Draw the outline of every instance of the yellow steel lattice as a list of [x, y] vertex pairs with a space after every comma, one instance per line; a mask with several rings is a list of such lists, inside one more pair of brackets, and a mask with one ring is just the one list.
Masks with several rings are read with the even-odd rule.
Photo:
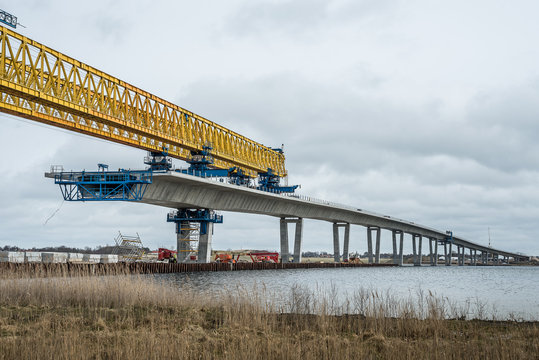
[[191, 150], [202, 150], [203, 145], [210, 143], [213, 148], [214, 165], [218, 168], [240, 167], [251, 177], [270, 168], [278, 175], [285, 176], [284, 155], [217, 124], [58, 52], [10, 30], [0, 26], [0, 111], [55, 126], [147, 150], [160, 150], [166, 146], [170, 156], [181, 159], [189, 159]]

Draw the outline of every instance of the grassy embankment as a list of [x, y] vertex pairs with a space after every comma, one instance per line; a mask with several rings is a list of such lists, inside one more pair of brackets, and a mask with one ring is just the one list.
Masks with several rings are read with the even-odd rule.
[[[162, 358], [199, 359], [213, 358], [240, 359], [342, 359], [376, 358], [399, 359], [444, 359], [448, 358], [485, 359], [537, 358], [539, 351], [539, 329], [536, 323], [485, 320], [488, 316], [480, 306], [475, 311], [483, 320], [446, 320], [461, 317], [469, 311], [429, 295], [419, 294], [415, 300], [397, 301], [388, 294], [381, 295], [371, 291], [359, 290], [343, 304], [337, 304], [332, 300], [334, 294], [310, 292], [298, 287], [292, 289], [288, 298], [277, 297], [262, 285], [255, 289], [230, 289], [211, 296], [184, 289], [180, 292], [175, 288], [139, 276], [112, 276], [36, 279], [0, 279], [0, 359], [75, 359], [107, 359], [111, 358], [134, 359]], [[362, 315], [342, 315], [346, 313], [356, 313]]]

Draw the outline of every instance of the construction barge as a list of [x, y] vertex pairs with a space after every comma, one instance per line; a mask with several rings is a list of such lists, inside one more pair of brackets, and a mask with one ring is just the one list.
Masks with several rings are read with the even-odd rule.
[[107, 264], [99, 263], [86, 264], [76, 263], [9, 263], [0, 263], [0, 278], [27, 277], [87, 276], [124, 275], [151, 274], [178, 273], [203, 272], [230, 271], [259, 270], [302, 269], [329, 268], [360, 268], [383, 267], [393, 267], [398, 266], [391, 263], [383, 264], [346, 263], [245, 263], [241, 262], [237, 263], [164, 263], [124, 262]]

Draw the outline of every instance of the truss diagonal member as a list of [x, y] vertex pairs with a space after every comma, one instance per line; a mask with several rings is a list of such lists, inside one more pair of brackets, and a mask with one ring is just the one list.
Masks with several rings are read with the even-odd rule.
[[286, 176], [283, 154], [136, 87], [36, 42], [4, 27], [0, 27], [0, 111], [59, 127], [152, 151], [166, 148], [171, 157], [187, 160], [192, 150], [201, 150], [206, 143], [212, 143], [215, 168], [227, 169], [234, 166], [242, 169], [252, 177], [271, 168], [278, 176]]

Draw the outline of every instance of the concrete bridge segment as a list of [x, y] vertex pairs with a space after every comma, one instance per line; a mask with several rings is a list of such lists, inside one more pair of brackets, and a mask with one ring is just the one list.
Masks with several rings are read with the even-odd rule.
[[[392, 231], [394, 262], [402, 265], [402, 246], [404, 233], [412, 235], [414, 254], [414, 265], [420, 266], [422, 261], [422, 238], [429, 239], [431, 265], [438, 265], [438, 243], [443, 244], [446, 265], [450, 265], [453, 243], [458, 249], [457, 257], [459, 265], [464, 265], [464, 252], [466, 248], [474, 251], [475, 256], [470, 255], [470, 264], [476, 264], [477, 251], [481, 251], [483, 263], [489, 263], [489, 255], [504, 256], [507, 262], [511, 256], [515, 261], [525, 259], [525, 255], [489, 248], [458, 237], [452, 236], [452, 242], [447, 241], [447, 232], [438, 230], [411, 222], [351, 207], [292, 194], [281, 195], [229, 184], [219, 181], [219, 178], [202, 178], [175, 172], [153, 174], [153, 181], [146, 190], [142, 202], [172, 208], [203, 208], [216, 210], [267, 215], [281, 218], [281, 253], [284, 262], [289, 260], [288, 238], [288, 223], [296, 223], [293, 262], [301, 261], [301, 254], [303, 219], [313, 219], [326, 221], [334, 223], [334, 237], [335, 261], [340, 261], [339, 227], [345, 227], [343, 260], [347, 260], [350, 229], [350, 224], [367, 227], [369, 262], [373, 262], [372, 231], [376, 231], [376, 244], [374, 262], [380, 262], [380, 233], [382, 229]], [[397, 237], [400, 245], [397, 251]]]

